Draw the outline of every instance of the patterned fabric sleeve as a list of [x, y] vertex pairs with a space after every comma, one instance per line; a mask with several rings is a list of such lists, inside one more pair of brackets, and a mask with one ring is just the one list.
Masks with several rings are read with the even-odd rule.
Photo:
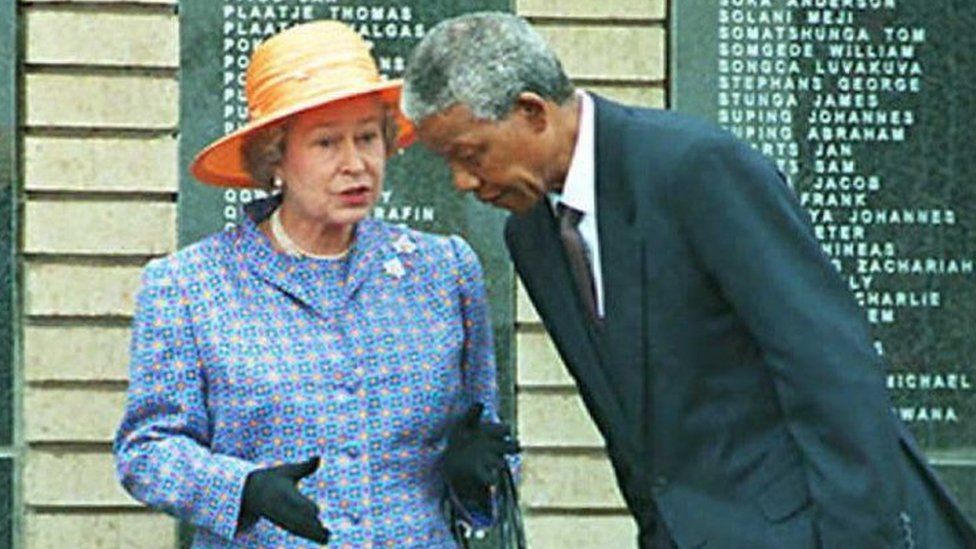
[[234, 457], [212, 453], [208, 448], [211, 430], [206, 401], [206, 378], [198, 357], [190, 307], [181, 289], [183, 282], [175, 271], [168, 268], [175, 261], [171, 258], [150, 263], [143, 273], [142, 287], [138, 295], [131, 343], [130, 380], [124, 417], [116, 435], [114, 446], [118, 476], [124, 488], [136, 499], [230, 540], [235, 536], [244, 480], [257, 465]]
[[[461, 364], [464, 384], [464, 404], [462, 410], [467, 410], [470, 405], [478, 401], [485, 405], [483, 420], [500, 422], [498, 392], [492, 328], [485, 285], [479, 260], [469, 244], [459, 237], [454, 236], [451, 240], [458, 263], [458, 281], [465, 335], [464, 350]], [[450, 500], [465, 529], [477, 535], [479, 531], [493, 526], [498, 517], [498, 498], [493, 498], [491, 516], [484, 516], [464, 507], [452, 490]], [[517, 474], [520, 463], [518, 456], [509, 456], [509, 462], [513, 475]]]
[[458, 259], [457, 270], [458, 283], [465, 337], [461, 367], [463, 372], [464, 410], [477, 401], [485, 405], [485, 418], [498, 422], [498, 397], [492, 327], [489, 315], [487, 295], [480, 262], [469, 244], [459, 237], [455, 236], [450, 238], [455, 255]]

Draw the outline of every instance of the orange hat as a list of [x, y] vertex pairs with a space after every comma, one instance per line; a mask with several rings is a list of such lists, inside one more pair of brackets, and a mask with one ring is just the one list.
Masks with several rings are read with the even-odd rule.
[[382, 80], [367, 44], [358, 33], [345, 24], [327, 19], [295, 26], [264, 41], [253, 52], [246, 76], [245, 92], [248, 106], [249, 120], [247, 124], [212, 143], [197, 155], [190, 167], [191, 173], [200, 181], [223, 187], [249, 187], [257, 185], [244, 168], [242, 146], [249, 135], [293, 115], [339, 100], [374, 93], [394, 112], [399, 129], [398, 145], [406, 148], [414, 139], [413, 127], [398, 109], [402, 80]]

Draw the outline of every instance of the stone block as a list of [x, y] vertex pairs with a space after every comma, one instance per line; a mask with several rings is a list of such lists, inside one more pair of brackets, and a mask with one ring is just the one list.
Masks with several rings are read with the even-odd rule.
[[26, 252], [39, 254], [160, 255], [173, 251], [176, 247], [176, 205], [171, 202], [127, 201], [110, 202], [106, 201], [30, 201], [25, 205], [24, 222], [24, 247]]
[[171, 136], [140, 138], [89, 137], [81, 138], [37, 136], [27, 136], [24, 140], [24, 168], [26, 189], [34, 191], [138, 192], [175, 193], [178, 189], [178, 158], [177, 139]]
[[563, 447], [603, 449], [603, 439], [585, 408], [581, 398], [576, 394], [560, 394], [524, 392], [519, 393], [518, 404], [518, 416], [519, 438], [522, 445], [527, 448], [538, 447]]
[[662, 20], [666, 15], [666, 0], [615, 0], [611, 2], [595, 2], [591, 0], [515, 0], [516, 12], [521, 16], [530, 18], [534, 17], [555, 18], [627, 20], [632, 19], [651, 19]]
[[541, 324], [541, 320], [520, 280], [517, 279], [516, 290], [516, 322], [523, 324]]
[[28, 382], [49, 381], [123, 381], [127, 379], [130, 329], [123, 327], [89, 326], [28, 326], [24, 329], [24, 377]]
[[655, 108], [664, 108], [666, 101], [666, 92], [662, 87], [656, 86], [624, 86], [602, 85], [587, 85], [584, 89], [597, 93], [609, 99], [630, 105]]
[[603, 452], [574, 453], [570, 454], [528, 451], [523, 459], [521, 497], [525, 506], [529, 508], [562, 509], [624, 509], [624, 503], [617, 488], [609, 461]]
[[29, 513], [25, 516], [24, 548], [29, 549], [55, 549], [74, 548], [97, 549], [172, 549], [177, 547], [177, 522], [167, 515], [159, 513], [127, 512], [106, 514], [88, 510], [69, 514], [53, 512]]
[[597, 80], [660, 80], [664, 79], [666, 64], [665, 56], [666, 46], [664, 29], [659, 26], [630, 26], [626, 27], [540, 24], [535, 27], [549, 42], [561, 59], [570, 78]]
[[33, 73], [25, 75], [25, 102], [26, 122], [27, 126], [144, 129], [175, 129], [178, 122], [178, 84], [176, 78], [166, 76]]
[[62, 507], [134, 507], [142, 505], [124, 492], [116, 477], [114, 457], [107, 449], [105, 452], [43, 449], [34, 449], [26, 453], [23, 488], [25, 503], [29, 506]]
[[119, 4], [123, 3], [128, 4], [143, 4], [176, 5], [178, 0], [127, 0], [123, 2], [119, 0], [19, 0], [23, 4], [46, 4], [50, 3], [69, 4]]
[[92, 442], [111, 443], [123, 413], [125, 400], [124, 390], [80, 387], [68, 389], [62, 388], [32, 387], [25, 390], [24, 407], [24, 418], [26, 439], [29, 443], [38, 442]]
[[34, 7], [25, 10], [26, 62], [35, 65], [51, 64], [64, 65], [92, 65], [138, 67], [177, 67], [179, 63], [179, 45], [178, 18], [173, 13], [118, 13], [87, 10], [80, 11], [50, 10]]
[[140, 284], [141, 266], [113, 266], [45, 263], [40, 261], [28, 261], [25, 268], [25, 308], [28, 316], [132, 316], [135, 296]]
[[618, 549], [636, 547], [638, 531], [635, 521], [628, 515], [601, 515], [589, 516], [578, 514], [529, 514], [524, 519], [528, 547], [544, 549], [548, 548], [597, 549]]
[[516, 343], [518, 351], [517, 364], [517, 380], [520, 387], [575, 387], [575, 382], [568, 374], [561, 360], [551, 339], [546, 332], [520, 330], [516, 335]]

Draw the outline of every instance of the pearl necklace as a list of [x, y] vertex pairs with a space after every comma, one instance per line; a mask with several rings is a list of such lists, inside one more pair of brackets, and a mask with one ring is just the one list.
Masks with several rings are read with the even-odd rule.
[[273, 236], [283, 251], [289, 255], [297, 257], [303, 257], [320, 260], [333, 260], [340, 259], [346, 256], [349, 251], [348, 247], [344, 250], [336, 254], [317, 254], [306, 251], [297, 245], [286, 233], [280, 219], [280, 212], [281, 208], [279, 206], [272, 214], [270, 220], [270, 228]]

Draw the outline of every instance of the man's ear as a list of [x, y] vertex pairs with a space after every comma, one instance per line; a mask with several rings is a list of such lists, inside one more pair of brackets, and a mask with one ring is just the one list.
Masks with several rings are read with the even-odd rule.
[[515, 100], [513, 112], [524, 119], [535, 131], [540, 132], [545, 130], [548, 126], [551, 107], [550, 102], [533, 92], [521, 92]]

